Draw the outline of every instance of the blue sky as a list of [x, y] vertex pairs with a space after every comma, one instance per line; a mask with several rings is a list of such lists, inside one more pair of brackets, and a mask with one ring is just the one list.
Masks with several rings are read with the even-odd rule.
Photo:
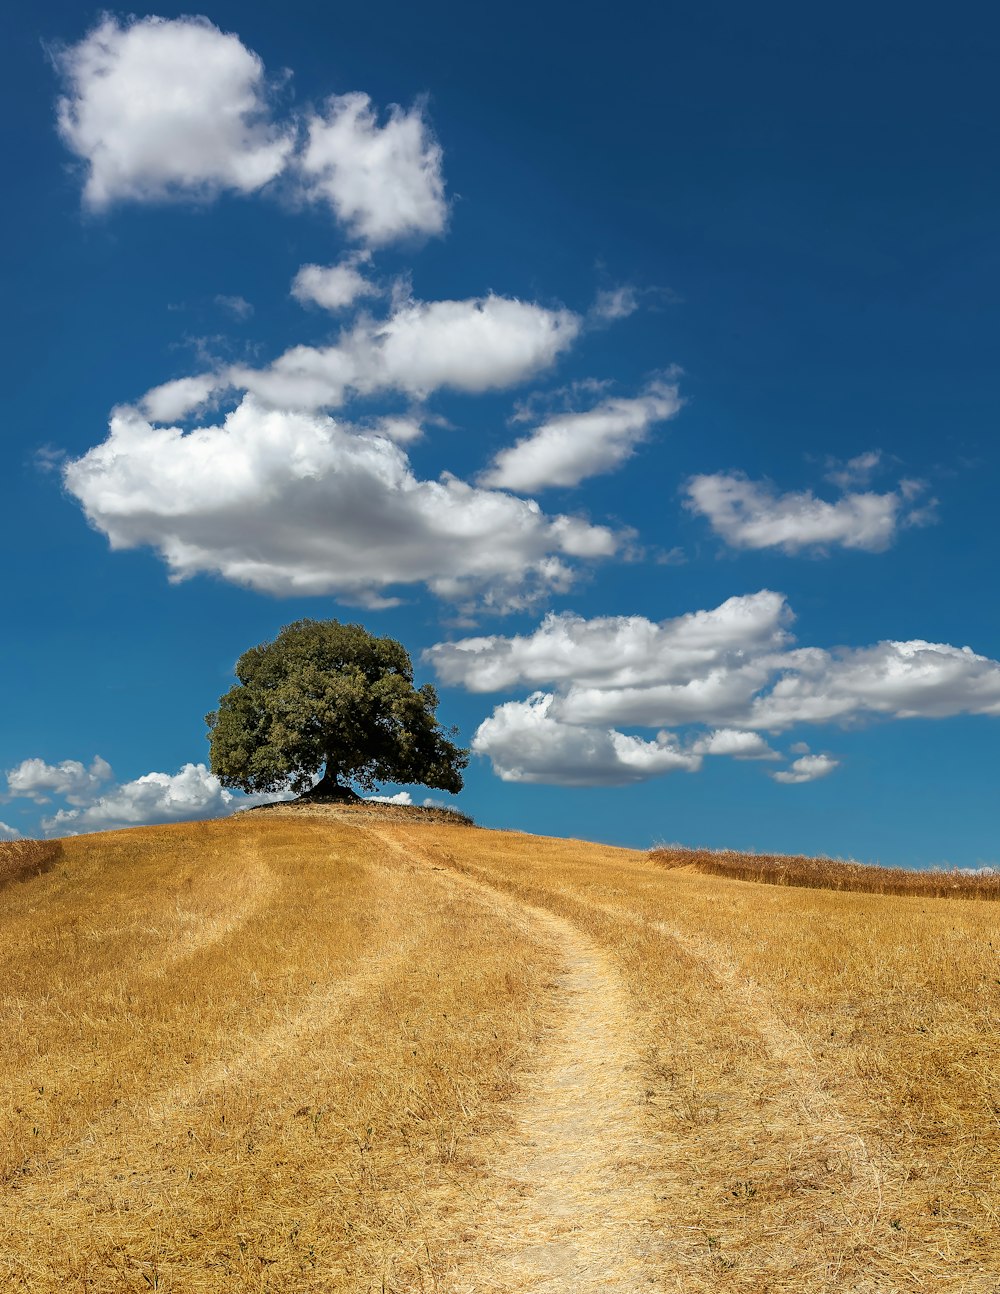
[[996, 342], [1000, 295], [997, 65], [1000, 19], [985, 5], [965, 11], [966, 25], [920, 6], [627, 6], [593, 17], [570, 5], [507, 5], [501, 16], [430, 5], [342, 11], [219, 4], [192, 18], [169, 5], [136, 17], [59, 3], [15, 14], [3, 53], [4, 149], [13, 183], [0, 215], [7, 302], [2, 533], [4, 546], [0, 814], [5, 835], [69, 831], [230, 811], [236, 805], [209, 775], [203, 716], [230, 685], [235, 657], [301, 615], [354, 620], [403, 640], [475, 754], [458, 804], [485, 824], [643, 845], [656, 841], [831, 854], [905, 865], [995, 865], [1000, 635], [995, 590]]

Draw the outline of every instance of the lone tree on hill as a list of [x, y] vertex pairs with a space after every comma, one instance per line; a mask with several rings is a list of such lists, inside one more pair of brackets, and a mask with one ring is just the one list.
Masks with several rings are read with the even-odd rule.
[[[275, 640], [249, 649], [236, 664], [238, 683], [221, 698], [218, 710], [208, 714], [211, 768], [225, 786], [253, 793], [289, 788], [312, 798], [347, 801], [358, 799], [349, 782], [371, 791], [379, 781], [417, 783], [454, 793], [463, 789], [461, 770], [468, 764], [468, 752], [454, 745], [434, 714], [439, 701], [433, 685], [414, 686], [411, 658], [399, 641], [370, 634], [361, 625], [303, 619], [283, 628]], [[323, 769], [323, 777], [313, 788], [313, 778]]]

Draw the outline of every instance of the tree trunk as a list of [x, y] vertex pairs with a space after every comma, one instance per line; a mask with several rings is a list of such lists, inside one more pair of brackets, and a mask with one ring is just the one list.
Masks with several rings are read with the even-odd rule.
[[341, 783], [334, 768], [332, 768], [330, 761], [327, 761], [322, 779], [310, 790], [297, 797], [301, 800], [340, 803], [354, 803], [360, 799], [351, 787]]

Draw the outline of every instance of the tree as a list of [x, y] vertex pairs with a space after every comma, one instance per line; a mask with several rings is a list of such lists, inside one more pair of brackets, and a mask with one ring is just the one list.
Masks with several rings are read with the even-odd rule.
[[205, 717], [209, 730], [211, 768], [225, 786], [253, 793], [290, 788], [297, 792], [308, 791], [321, 768], [324, 773], [311, 795], [348, 801], [357, 797], [348, 783], [353, 782], [370, 791], [381, 781], [417, 783], [454, 793], [463, 787], [461, 771], [468, 763], [468, 752], [455, 745], [434, 714], [439, 700], [432, 685], [414, 686], [411, 658], [399, 641], [371, 634], [360, 625], [304, 619], [284, 627], [275, 640], [253, 647], [241, 656], [235, 669], [239, 682], [220, 699], [219, 708]]

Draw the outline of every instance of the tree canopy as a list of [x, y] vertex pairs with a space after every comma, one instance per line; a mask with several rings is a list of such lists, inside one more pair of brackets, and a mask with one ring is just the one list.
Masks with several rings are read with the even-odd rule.
[[225, 786], [252, 793], [287, 789], [307, 792], [322, 769], [324, 774], [313, 794], [352, 799], [351, 781], [370, 791], [380, 782], [417, 783], [454, 793], [461, 790], [469, 753], [455, 745], [436, 717], [438, 695], [431, 684], [415, 687], [410, 656], [396, 639], [372, 635], [362, 625], [304, 619], [284, 627], [274, 641], [254, 646], [241, 656], [236, 667], [238, 682], [221, 698], [218, 709], [206, 716], [209, 732], [211, 769]]

